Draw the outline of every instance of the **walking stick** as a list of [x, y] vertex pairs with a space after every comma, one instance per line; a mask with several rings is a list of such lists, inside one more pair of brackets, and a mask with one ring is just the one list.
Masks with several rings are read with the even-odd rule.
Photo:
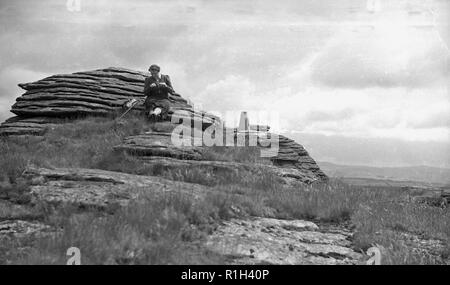
[[124, 104], [127, 106], [129, 105], [130, 107], [116, 120], [118, 120], [122, 119], [125, 115], [135, 107], [139, 101], [133, 98], [134, 99], [132, 99], [126, 103]]

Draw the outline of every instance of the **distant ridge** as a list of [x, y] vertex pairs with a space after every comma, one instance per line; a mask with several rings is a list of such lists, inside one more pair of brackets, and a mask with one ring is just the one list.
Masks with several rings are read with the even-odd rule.
[[428, 183], [435, 183], [447, 185], [450, 185], [450, 168], [443, 168], [427, 166], [388, 167], [378, 167], [359, 165], [343, 165], [321, 161], [322, 162], [317, 162], [320, 167], [328, 176], [333, 177], [358, 178], [376, 179], [380, 180], [407, 181], [412, 181]]

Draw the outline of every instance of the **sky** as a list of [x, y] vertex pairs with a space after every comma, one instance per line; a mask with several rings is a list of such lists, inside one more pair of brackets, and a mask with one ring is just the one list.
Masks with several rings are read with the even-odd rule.
[[[0, 122], [12, 115], [8, 109], [23, 92], [16, 84], [37, 80], [53, 74], [74, 72], [116, 66], [145, 71], [153, 63], [160, 64], [163, 74], [169, 74], [177, 92], [194, 102], [197, 108], [222, 113], [233, 111], [271, 112], [278, 115], [275, 130], [299, 140], [315, 159], [349, 164], [354, 163], [372, 165], [415, 165], [420, 164], [450, 167], [450, 50], [450, 0], [284, 0], [276, 1], [254, 0], [192, 0], [175, 1], [105, 0], [42, 0], [38, 1], [2, 0], [0, 6]], [[418, 150], [423, 151], [428, 145], [430, 155], [416, 155]], [[347, 149], [361, 149], [353, 153]]]

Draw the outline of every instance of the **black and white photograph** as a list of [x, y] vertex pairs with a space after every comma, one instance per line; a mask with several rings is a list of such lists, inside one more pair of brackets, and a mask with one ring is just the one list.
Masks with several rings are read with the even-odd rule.
[[307, 271], [310, 265], [450, 265], [450, 0], [181, 0], [0, 0], [0, 265], [98, 265], [167, 265], [167, 278], [213, 283], [236, 280], [275, 281], [287, 264], [292, 275]]

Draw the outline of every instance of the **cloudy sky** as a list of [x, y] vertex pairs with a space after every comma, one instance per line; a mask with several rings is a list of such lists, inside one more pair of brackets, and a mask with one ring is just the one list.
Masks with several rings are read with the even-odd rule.
[[[450, 167], [450, 96], [449, 91], [450, 67], [450, 0], [290, 0], [270, 1], [260, 0], [132, 1], [80, 0], [78, 9], [76, 0], [2, 1], [0, 7], [0, 121], [10, 116], [9, 108], [22, 92], [16, 83], [38, 80], [48, 75], [115, 66], [146, 70], [151, 63], [162, 65], [162, 73], [170, 75], [177, 91], [203, 109], [213, 111], [268, 110], [279, 113], [279, 130], [303, 142], [315, 159], [335, 162], [389, 165], [427, 164]], [[364, 157], [346, 156], [342, 145], [349, 149], [354, 145], [361, 148], [361, 141], [367, 142], [367, 153]], [[431, 149], [433, 160], [422, 158], [414, 159], [414, 150], [424, 149], [426, 145], [438, 146]], [[375, 145], [385, 145], [390, 151], [379, 150]]]

